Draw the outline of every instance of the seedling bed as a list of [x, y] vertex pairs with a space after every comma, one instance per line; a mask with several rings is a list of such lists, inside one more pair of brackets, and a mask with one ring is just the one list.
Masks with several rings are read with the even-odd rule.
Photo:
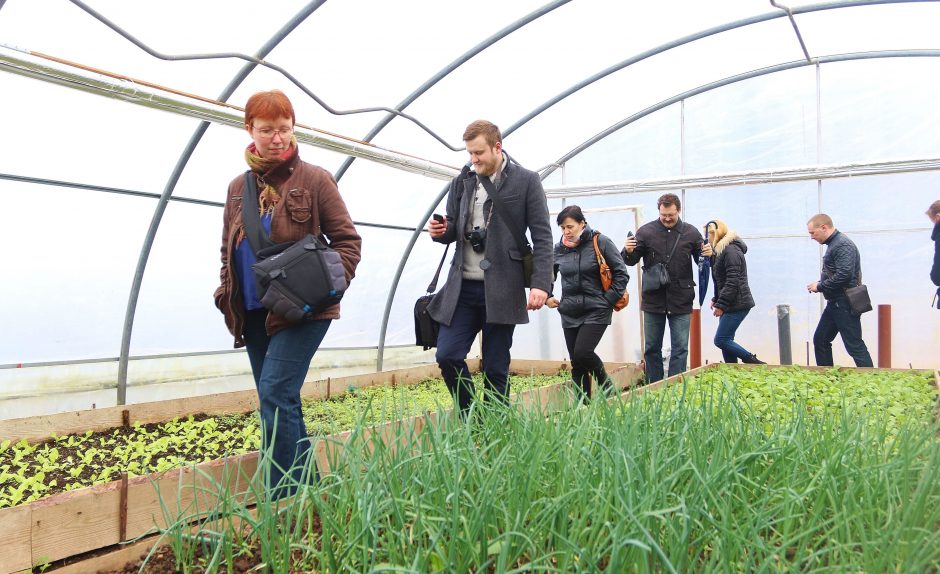
[[[137, 537], [164, 521], [154, 483], [165, 498], [176, 500], [176, 492], [189, 492], [204, 472], [218, 480], [228, 481], [244, 490], [244, 482], [255, 473], [257, 453], [249, 453], [203, 463], [194, 469], [174, 470], [137, 477], [121, 476], [121, 480], [54, 495], [29, 504], [0, 509], [0, 536], [12, 543], [0, 549], [0, 574], [23, 570], [34, 564], [45, 563]], [[111, 440], [130, 433], [153, 433], [168, 420], [192, 414], [193, 424], [211, 426], [213, 434], [229, 433], [241, 440], [241, 449], [257, 448], [258, 429], [249, 427], [256, 418], [243, 412], [255, 407], [256, 397], [254, 391], [140, 405], [17, 420], [0, 423], [0, 435], [12, 440], [36, 443], [76, 431], [85, 439], [96, 437]], [[329, 402], [322, 399], [368, 395], [369, 387], [414, 385], [440, 372], [430, 366], [307, 383], [302, 393], [305, 398], [320, 399], [310, 404], [311, 432], [325, 434], [334, 429], [316, 413]], [[195, 451], [178, 446], [171, 456], [159, 459], [166, 469], [188, 463], [181, 455], [194, 457], [196, 461], [219, 457], [225, 448]], [[67, 487], [84, 477], [102, 478], [101, 470], [85, 469], [75, 473], [73, 466], [49, 472], [46, 480], [56, 479], [58, 488]], [[568, 366], [562, 362], [514, 361], [512, 367], [514, 373], [539, 374], [557, 374]], [[89, 455], [79, 442], [45, 460], [46, 464]], [[639, 375], [639, 370], [632, 366], [619, 376], [632, 383]], [[329, 455], [323, 442], [317, 457], [326, 472]], [[195, 502], [191, 497], [180, 501], [180, 512]], [[116, 420], [127, 423], [116, 429], [102, 429]], [[525, 392], [542, 401], [543, 389]], [[81, 429], [78, 422], [90, 424], [91, 429]], [[204, 506], [212, 501], [202, 500], [198, 503]], [[209, 418], [205, 413], [223, 416]], [[425, 404], [421, 410], [435, 407]], [[441, 397], [449, 401], [445, 391]]]

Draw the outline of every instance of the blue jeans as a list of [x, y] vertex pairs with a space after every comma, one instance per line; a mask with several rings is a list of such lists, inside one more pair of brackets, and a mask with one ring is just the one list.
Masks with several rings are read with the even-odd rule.
[[484, 398], [492, 393], [494, 398], [503, 402], [508, 402], [509, 391], [508, 372], [511, 358], [510, 351], [515, 324], [493, 324], [486, 322], [486, 310], [484, 285], [482, 281], [464, 280], [450, 326], [441, 324], [438, 335], [436, 358], [446, 384], [462, 416], [466, 415], [473, 401], [474, 393], [472, 379], [465, 359], [475, 338], [482, 328], [482, 364], [484, 375]]
[[[265, 479], [274, 499], [292, 494], [299, 483], [314, 476], [315, 471], [307, 468], [310, 445], [302, 413], [300, 391], [312, 360], [331, 323], [330, 319], [305, 322], [281, 330], [269, 337], [266, 333], [264, 325], [267, 310], [248, 311], [244, 333], [249, 358], [259, 398], [263, 452], [270, 452], [270, 460]], [[275, 490], [288, 470], [292, 479]]]
[[644, 312], [645, 347], [644, 352], [647, 382], [652, 383], [663, 379], [663, 364], [662, 347], [666, 324], [668, 319], [671, 338], [671, 348], [668, 375], [673, 376], [685, 371], [687, 366], [688, 347], [690, 327], [691, 314], [671, 314]]
[[719, 319], [719, 323], [714, 336], [714, 343], [722, 352], [723, 359], [725, 363], [737, 363], [739, 358], [744, 359], [750, 357], [752, 354], [734, 341], [734, 337], [738, 328], [748, 314], [751, 309], [745, 309], [740, 311], [724, 312]]
[[860, 317], [850, 314], [847, 298], [841, 297], [828, 302], [821, 316], [815, 332], [813, 340], [817, 366], [833, 366], [832, 344], [837, 334], [841, 336], [846, 350], [854, 360], [857, 367], [873, 367], [873, 362], [862, 336]]

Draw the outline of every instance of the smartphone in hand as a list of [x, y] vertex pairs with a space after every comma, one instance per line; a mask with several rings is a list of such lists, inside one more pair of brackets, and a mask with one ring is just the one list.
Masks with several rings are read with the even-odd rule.
[[432, 217], [436, 222], [441, 223], [445, 223], [445, 217], [442, 215], [436, 213], [432, 215]]

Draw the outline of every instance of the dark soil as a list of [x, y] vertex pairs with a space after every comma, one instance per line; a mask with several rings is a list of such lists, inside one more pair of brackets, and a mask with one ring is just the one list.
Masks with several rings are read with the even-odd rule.
[[[134, 436], [142, 432], [137, 428], [118, 427], [93, 433], [78, 446], [71, 446], [52, 440], [39, 444], [49, 444], [58, 450], [60, 463], [57, 468], [46, 473], [45, 484], [56, 483], [45, 492], [45, 496], [56, 494], [67, 490], [67, 485], [77, 483], [87, 486], [98, 481], [92, 480], [104, 469], [108, 468], [116, 470], [111, 480], [120, 479], [120, 473], [126, 469], [126, 463], [117, 459], [112, 451], [113, 445], [126, 443], [135, 440]], [[199, 463], [225, 456], [225, 452], [210, 452], [201, 441], [197, 441], [193, 448], [186, 449], [171, 445], [161, 453], [160, 457], [177, 456], [190, 463]], [[246, 419], [256, 415], [252, 413], [219, 417], [212, 417], [204, 413], [199, 413], [186, 418], [199, 422], [212, 418], [217, 420], [217, 430], [226, 431], [243, 426]], [[73, 477], [69, 472], [81, 459], [81, 454], [95, 447], [101, 455], [91, 463], [83, 466], [81, 472]], [[144, 432], [151, 433], [159, 431], [160, 435], [172, 435], [164, 429], [166, 423], [153, 423], [139, 426]], [[0, 465], [11, 463], [12, 449], [0, 455]], [[22, 458], [31, 464], [39, 464], [35, 455], [38, 450]]]

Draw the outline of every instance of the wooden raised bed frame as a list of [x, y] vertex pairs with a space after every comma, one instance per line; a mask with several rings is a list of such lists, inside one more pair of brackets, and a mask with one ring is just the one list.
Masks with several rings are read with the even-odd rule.
[[[179, 505], [180, 514], [213, 507], [216, 501], [204, 488], [216, 483], [228, 482], [234, 491], [243, 490], [257, 469], [258, 453], [254, 452], [184, 468], [121, 480], [58, 494], [27, 504], [0, 510], [0, 574], [29, 572], [32, 567], [133, 540], [166, 524], [160, 498]], [[0, 422], [0, 438], [38, 442], [56, 436], [107, 429], [129, 424], [163, 422], [179, 416], [198, 413], [213, 415], [249, 412], [257, 407], [256, 391], [241, 391], [206, 396], [65, 413]], [[326, 399], [344, 394], [352, 387], [359, 388], [387, 385], [410, 385], [441, 375], [436, 364], [420, 367], [307, 382], [300, 391], [304, 399]], [[568, 363], [557, 361], [513, 360], [510, 369], [513, 373], [554, 374], [568, 369]], [[551, 385], [522, 392], [523, 403], [538, 402], [546, 406], [562, 400], [565, 392], [561, 385]], [[349, 432], [328, 436], [317, 442], [315, 454], [321, 472], [328, 472], [330, 451], [343, 444]], [[642, 377], [642, 371], [633, 364], [607, 363], [617, 387], [627, 387]], [[396, 424], [411, 424], [418, 433], [424, 424], [424, 414], [371, 427], [370, 432], [386, 437]], [[102, 568], [82, 562], [78, 572]], [[479, 371], [479, 359], [467, 362], [473, 372]]]

